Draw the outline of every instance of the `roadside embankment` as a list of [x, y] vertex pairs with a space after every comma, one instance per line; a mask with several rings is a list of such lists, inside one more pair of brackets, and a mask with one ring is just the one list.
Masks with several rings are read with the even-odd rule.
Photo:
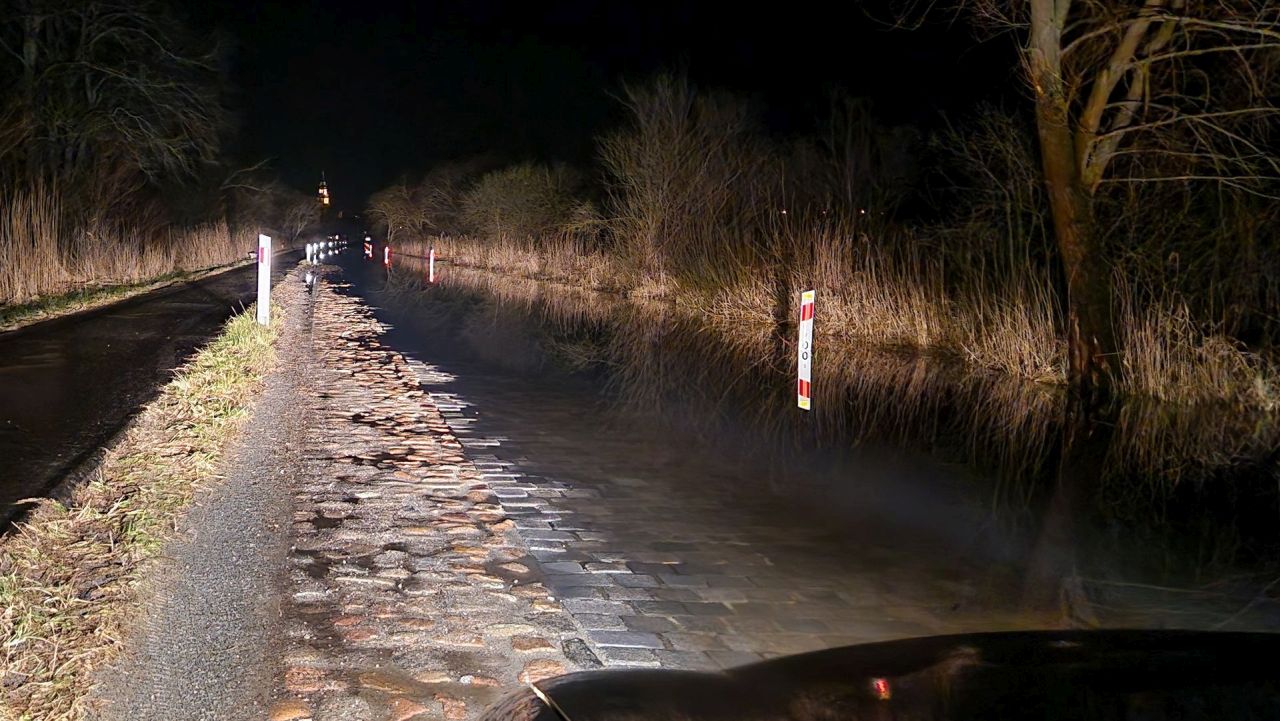
[[244, 424], [265, 373], [275, 359], [279, 319], [269, 329], [255, 325], [253, 312], [244, 312], [227, 323], [225, 330], [179, 370], [176, 376], [139, 415], [93, 474], [62, 501], [42, 500], [0, 542], [0, 641], [4, 664], [0, 682], [0, 718], [70, 719], [83, 717], [94, 671], [108, 663], [119, 651], [126, 621], [137, 612], [137, 583], [150, 560], [158, 558], [199, 488], [219, 482], [223, 453]]
[[104, 721], [161, 718], [171, 720], [264, 718], [274, 682], [278, 675], [279, 583], [287, 554], [288, 482], [299, 471], [306, 412], [297, 402], [307, 384], [310, 307], [297, 269], [276, 286], [273, 297], [284, 309], [284, 318], [277, 325], [277, 357], [254, 400], [252, 417], [240, 427], [222, 456], [217, 479], [200, 488], [195, 501], [156, 560], [139, 580], [135, 595], [137, 612], [131, 617], [118, 659], [96, 676], [87, 716]]

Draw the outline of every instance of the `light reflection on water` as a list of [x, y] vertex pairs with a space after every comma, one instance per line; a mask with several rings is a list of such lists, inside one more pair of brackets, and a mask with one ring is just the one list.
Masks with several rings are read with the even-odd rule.
[[744, 483], [810, 505], [803, 511], [835, 525], [871, 527], [891, 517], [896, 533], [927, 538], [926, 546], [962, 548], [971, 557], [1006, 568], [1023, 581], [1023, 597], [1059, 607], [1070, 623], [1114, 625], [1186, 625], [1177, 614], [1152, 616], [1170, 606], [1211, 604], [1224, 627], [1280, 629], [1271, 588], [1280, 537], [1276, 460], [1280, 429], [1274, 418], [1219, 409], [1188, 409], [1135, 401], [1101, 413], [1083, 413], [1055, 388], [964, 370], [944, 361], [913, 354], [818, 346], [814, 367], [814, 412], [795, 409], [792, 348], [770, 327], [722, 324], [693, 310], [455, 268], [446, 269], [441, 283], [425, 289], [413, 259], [402, 258], [400, 268], [379, 296], [413, 323], [453, 337], [457, 356], [522, 377], [574, 377], [596, 384], [611, 413], [663, 425], [743, 470]]

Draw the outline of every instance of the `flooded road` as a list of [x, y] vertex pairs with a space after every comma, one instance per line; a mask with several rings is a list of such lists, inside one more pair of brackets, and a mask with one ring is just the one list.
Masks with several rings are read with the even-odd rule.
[[[231, 315], [254, 301], [256, 294], [256, 266], [247, 266], [189, 283], [180, 283], [101, 308], [29, 326], [0, 336], [0, 523], [6, 523], [18, 511], [13, 502], [47, 494], [62, 478], [100, 449], [171, 376], [171, 371], [211, 337]], [[276, 255], [275, 272], [277, 280], [299, 259], [297, 252]]]
[[771, 334], [725, 329], [678, 309], [450, 268], [439, 285], [421, 289], [416, 267], [403, 266], [389, 284], [383, 269], [345, 259], [355, 289], [381, 308], [391, 346], [424, 363], [423, 382], [478, 462], [495, 476], [520, 479], [506, 512], [520, 514], [548, 583], [606, 654], [626, 662], [700, 668], [857, 641], [948, 632], [1053, 626], [1165, 627], [1279, 630], [1276, 432], [1269, 420], [1213, 411], [1127, 405], [1089, 416], [1076, 411], [1060, 391], [986, 375], [969, 375], [924, 357], [846, 350], [816, 356], [814, 413], [795, 410], [791, 352]]

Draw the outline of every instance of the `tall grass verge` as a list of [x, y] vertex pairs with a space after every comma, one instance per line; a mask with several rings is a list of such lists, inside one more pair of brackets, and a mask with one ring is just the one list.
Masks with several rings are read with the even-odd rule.
[[[795, 234], [806, 255], [784, 272], [788, 291], [787, 317], [797, 315], [800, 290], [818, 289], [822, 316], [816, 332], [838, 343], [913, 350], [959, 357], [975, 365], [1043, 382], [1061, 382], [1065, 376], [1065, 344], [1058, 334], [1058, 306], [1045, 281], [1033, 277], [1029, 267], [1018, 277], [1000, 281], [987, 279], [939, 255], [907, 246], [885, 246], [856, 239], [825, 224]], [[401, 251], [423, 256], [434, 245], [444, 274], [445, 263], [639, 298], [673, 301], [697, 309], [718, 325], [769, 326], [778, 320], [776, 270], [765, 264], [752, 267], [726, 262], [715, 282], [693, 283], [675, 276], [650, 277], [603, 250], [579, 252], [572, 241], [539, 243], [492, 239], [484, 242], [458, 237], [400, 242]]]
[[1225, 402], [1271, 410], [1280, 409], [1280, 358], [1251, 350], [1213, 324], [1198, 321], [1184, 298], [1173, 290], [1154, 291], [1139, 287], [1126, 276], [1118, 274], [1116, 284], [1119, 291], [1118, 326], [1123, 354], [1121, 380], [1124, 391], [1161, 400], [1200, 403]]
[[133, 584], [144, 561], [155, 556], [197, 487], [216, 478], [223, 449], [247, 416], [255, 390], [275, 356], [274, 341], [280, 329], [280, 313], [269, 329], [257, 325], [251, 309], [230, 320], [221, 334], [178, 371], [177, 376], [139, 416], [124, 437], [107, 455], [99, 471], [65, 503], [44, 499], [0, 543], [0, 646], [2, 658], [0, 717], [59, 721], [82, 718], [91, 672], [109, 660], [118, 646]]
[[92, 221], [82, 224], [69, 224], [57, 191], [37, 186], [27, 190], [11, 190], [0, 209], [0, 306], [23, 304], [39, 298], [81, 292], [89, 288], [138, 284], [170, 274], [194, 272], [240, 260], [256, 245], [254, 229], [230, 229], [224, 220], [189, 228], [171, 228], [145, 233], [135, 228]]
[[65, 256], [60, 247], [61, 230], [61, 210], [55, 194], [38, 190], [33, 192], [12, 192], [0, 208], [0, 304], [19, 302], [64, 286], [71, 277], [64, 264]]

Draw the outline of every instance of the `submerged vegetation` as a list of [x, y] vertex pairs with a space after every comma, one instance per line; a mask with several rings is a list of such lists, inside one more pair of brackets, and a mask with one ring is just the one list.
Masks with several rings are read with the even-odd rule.
[[145, 561], [154, 557], [198, 487], [215, 479], [223, 450], [247, 415], [255, 389], [276, 355], [273, 344], [281, 322], [279, 312], [268, 329], [258, 325], [252, 308], [230, 320], [221, 334], [179, 370], [177, 376], [141, 414], [106, 457], [98, 470], [65, 501], [39, 500], [24, 519], [0, 541], [0, 647], [4, 651], [0, 673], [0, 718], [79, 719], [91, 671], [105, 663], [117, 647], [132, 583]]
[[[623, 89], [626, 123], [598, 139], [598, 165], [579, 183], [567, 169], [526, 165], [486, 172], [475, 162], [437, 168], [417, 183], [406, 180], [373, 196], [370, 211], [404, 253], [424, 255], [428, 244], [448, 263], [697, 307], [719, 322], [781, 326], [795, 316], [800, 290], [818, 289], [818, 331], [836, 347], [871, 345], [924, 352], [1035, 381], [1187, 404], [1221, 403], [1271, 410], [1280, 407], [1280, 208], [1272, 200], [1280, 188], [1266, 123], [1234, 119], [1272, 117], [1259, 88], [1275, 88], [1273, 74], [1249, 73], [1250, 88], [1218, 88], [1206, 101], [1240, 109], [1207, 116], [1184, 107], [1179, 69], [1235, 77], [1205, 52], [1174, 53], [1178, 67], [1164, 69], [1165, 56], [1123, 58], [1124, 73], [1147, 71], [1175, 103], [1172, 117], [1134, 121], [1133, 113], [1111, 119], [1111, 133], [1096, 129], [1095, 155], [1088, 156], [1087, 210], [1065, 220], [1048, 187], [1066, 187], [1047, 174], [1043, 108], [984, 107], [932, 129], [886, 125], [866, 102], [836, 94], [821, 129], [811, 136], [781, 140], [763, 131], [745, 99], [699, 90], [682, 78], [667, 76]], [[1081, 38], [1070, 69], [1106, 100], [1108, 76], [1094, 74], [1095, 43], [1115, 39], [1102, 31]], [[1246, 178], [1196, 171], [1210, 154], [1226, 152], [1220, 134], [1229, 133], [1254, 172]], [[1193, 48], [1224, 41], [1173, 25], [1165, 29]], [[1142, 87], [1143, 79], [1128, 74], [1108, 86], [1116, 93]], [[1278, 22], [1270, 9], [1257, 27]], [[1194, 133], [1202, 118], [1210, 139]]]
[[[443, 270], [437, 291], [425, 284], [422, 260], [403, 257], [386, 287], [402, 305], [430, 314], [434, 301], [461, 297], [485, 310], [475, 312], [477, 323], [493, 322], [549, 334], [541, 342], [560, 365], [573, 370], [604, 370], [614, 399], [641, 411], [662, 413], [673, 402], [694, 402], [709, 426], [748, 411], [745, 421], [772, 438], [790, 438], [797, 432], [831, 445], [877, 443], [910, 448], [935, 447], [941, 439], [959, 450], [952, 457], [1022, 485], [1051, 470], [1056, 439], [1062, 435], [1072, 398], [1058, 386], [977, 368], [960, 356], [937, 356], [863, 343], [843, 343], [819, 348], [823, 361], [813, 365], [814, 406], [799, 429], [795, 426], [792, 348], [766, 324], [709, 322], [700, 308], [515, 277], [510, 274], [456, 267]], [[1173, 404], [1137, 396], [1117, 405], [1107, 415], [1109, 449], [1104, 464], [1108, 477], [1160, 479], [1153, 496], [1171, 492], [1181, 483], [1198, 484], [1243, 465], [1265, 471], [1280, 440], [1280, 428], [1263, 408], [1240, 409], [1224, 403]], [[497, 342], [495, 359], [510, 351]], [[511, 318], [527, 315], [525, 324]]]

